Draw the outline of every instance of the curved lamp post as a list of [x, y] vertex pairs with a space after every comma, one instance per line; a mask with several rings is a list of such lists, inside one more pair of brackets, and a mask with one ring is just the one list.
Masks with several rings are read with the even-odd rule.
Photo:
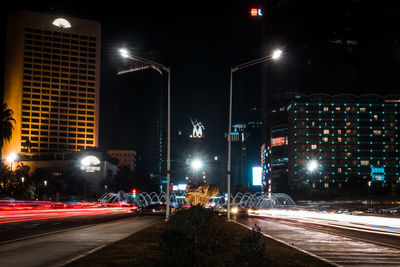
[[282, 54], [282, 50], [278, 49], [273, 51], [272, 55], [265, 56], [251, 61], [240, 64], [234, 67], [231, 67], [230, 72], [230, 89], [229, 108], [229, 112], [228, 145], [228, 149], [227, 172], [227, 193], [228, 197], [227, 208], [227, 216], [228, 222], [230, 219], [230, 193], [231, 171], [231, 139], [232, 117], [232, 93], [233, 73], [239, 70], [258, 64], [262, 63], [267, 61], [276, 60], [280, 58]]
[[170, 142], [171, 138], [170, 117], [171, 114], [170, 109], [170, 76], [171, 72], [170, 67], [166, 67], [159, 63], [146, 59], [136, 56], [132, 56], [127, 49], [120, 49], [119, 52], [122, 57], [137, 61], [143, 64], [143, 66], [122, 71], [118, 72], [118, 75], [129, 72], [139, 71], [145, 69], [151, 68], [157, 71], [162, 75], [162, 71], [168, 72], [168, 101], [167, 108], [168, 112], [167, 119], [168, 130], [167, 151], [167, 185], [166, 216], [166, 220], [168, 220], [170, 215]]

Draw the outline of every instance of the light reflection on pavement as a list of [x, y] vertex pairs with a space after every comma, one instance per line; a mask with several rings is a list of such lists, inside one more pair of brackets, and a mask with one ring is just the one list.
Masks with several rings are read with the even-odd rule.
[[304, 222], [317, 224], [328, 225], [349, 229], [353, 229], [361, 231], [391, 235], [400, 237], [400, 218], [396, 217], [389, 217], [365, 215], [339, 214], [331, 212], [324, 213], [311, 211], [301, 210], [271, 209], [264, 210], [248, 210], [249, 215], [260, 216], [264, 216], [276, 218], [283, 218], [300, 220]]
[[400, 266], [400, 249], [392, 248], [379, 245], [346, 237], [319, 231], [303, 227], [299, 224], [282, 220], [271, 220], [267, 218], [241, 218], [240, 222], [250, 227], [254, 227], [254, 223], [258, 225], [263, 233], [284, 241], [296, 247], [304, 250], [342, 266], [383, 266]]

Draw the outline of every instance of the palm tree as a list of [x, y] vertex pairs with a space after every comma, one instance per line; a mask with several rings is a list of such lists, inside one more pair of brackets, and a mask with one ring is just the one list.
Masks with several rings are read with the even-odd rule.
[[10, 109], [9, 109], [7, 104], [3, 103], [1, 107], [0, 114], [0, 124], [1, 122], [0, 129], [0, 154], [1, 156], [1, 151], [3, 147], [4, 143], [8, 142], [10, 141], [12, 137], [12, 133], [14, 129], [13, 123], [17, 121], [12, 117], [14, 112]]

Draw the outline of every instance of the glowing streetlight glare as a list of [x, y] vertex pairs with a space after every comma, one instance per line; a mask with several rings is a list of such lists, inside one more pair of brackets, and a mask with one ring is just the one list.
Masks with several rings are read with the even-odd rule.
[[197, 159], [196, 159], [191, 162], [191, 166], [194, 170], [198, 170], [202, 168], [203, 164], [203, 162], [201, 160]]
[[277, 49], [273, 52], [272, 56], [272, 60], [273, 59], [275, 60], [280, 58], [282, 54], [282, 50], [278, 49]]
[[314, 172], [318, 167], [318, 162], [316, 160], [312, 160], [308, 163], [307, 168], [310, 172]]
[[13, 152], [14, 153], [10, 153], [7, 157], [7, 159], [6, 157], [7, 162], [11, 163], [16, 161], [15, 160], [17, 159], [17, 154]]
[[120, 55], [124, 58], [129, 58], [129, 51], [127, 49], [123, 48], [121, 48], [120, 50], [119, 48]]

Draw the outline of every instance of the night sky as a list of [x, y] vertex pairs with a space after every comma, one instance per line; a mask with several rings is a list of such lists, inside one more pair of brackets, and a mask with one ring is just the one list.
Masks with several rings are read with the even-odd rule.
[[[83, 1], [63, 3], [15, 5], [2, 9], [2, 43], [4, 44], [6, 17], [8, 11], [23, 9], [98, 20], [102, 27], [100, 127], [100, 146], [106, 149], [119, 148], [134, 149], [141, 153], [146, 148], [149, 129], [155, 127], [153, 118], [157, 118], [160, 92], [166, 93], [167, 83], [166, 74], [162, 77], [155, 71], [149, 70], [117, 76], [117, 72], [124, 64], [117, 51], [121, 47], [129, 48], [133, 53], [171, 67], [172, 117], [172, 131], [174, 135], [180, 130], [187, 134], [191, 132], [190, 116], [204, 123], [208, 140], [216, 150], [224, 151], [226, 144], [224, 137], [228, 124], [229, 67], [265, 55], [274, 47], [284, 48], [285, 56], [280, 65], [273, 66], [268, 75], [263, 75], [264, 69], [260, 67], [244, 71], [236, 86], [239, 93], [242, 86], [260, 91], [262, 76], [269, 79], [267, 84], [272, 91], [280, 89], [308, 93], [316, 92], [361, 94], [366, 93], [389, 94], [399, 92], [400, 32], [398, 25], [400, 10], [394, 1], [379, 1], [379, 6], [359, 0], [321, 1], [231, 1], [131, 1], [125, 8], [122, 3], [103, 2], [97, 1], [95, 7], [82, 5]], [[263, 8], [264, 17], [260, 18], [249, 18], [249, 9], [254, 6]], [[356, 42], [354, 46], [337, 44], [338, 40]], [[239, 119], [241, 111], [234, 108], [234, 122]], [[235, 103], [240, 103], [243, 99], [235, 99]], [[3, 51], [1, 57], [2, 63], [5, 57]], [[4, 73], [3, 63], [0, 70]]]

